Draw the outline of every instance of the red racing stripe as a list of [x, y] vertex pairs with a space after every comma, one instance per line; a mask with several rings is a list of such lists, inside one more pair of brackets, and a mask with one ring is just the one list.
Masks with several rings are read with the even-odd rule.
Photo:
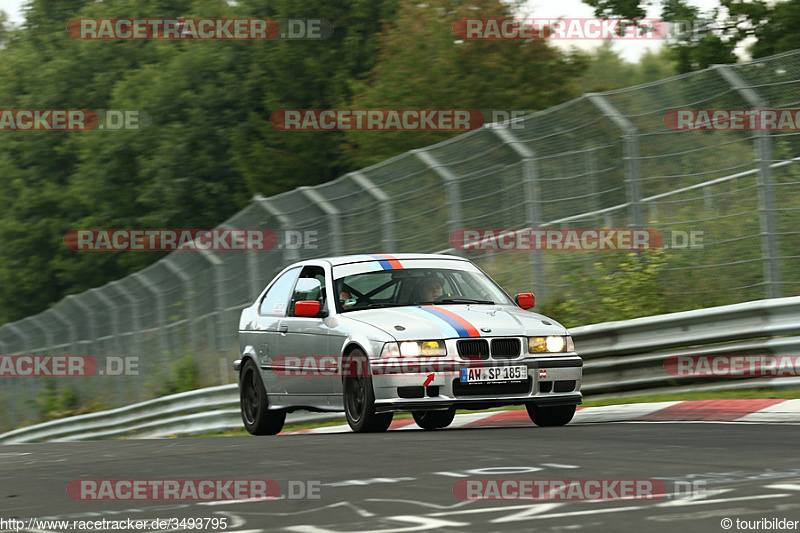
[[377, 253], [378, 257], [382, 257], [387, 260], [394, 270], [395, 269], [403, 269], [404, 267], [403, 266], [398, 259], [391, 255], [385, 254], [378, 254]]
[[470, 337], [480, 337], [480, 333], [470, 322], [459, 316], [447, 310], [437, 306], [426, 306], [445, 315], [456, 321], [459, 324], [467, 331]]

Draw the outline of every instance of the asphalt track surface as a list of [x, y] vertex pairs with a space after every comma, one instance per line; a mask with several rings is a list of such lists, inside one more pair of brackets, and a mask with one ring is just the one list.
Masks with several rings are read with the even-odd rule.
[[[573, 424], [558, 429], [531, 426], [396, 431], [378, 434], [317, 434], [256, 437], [104, 441], [15, 445], [0, 447], [0, 517], [82, 520], [111, 520], [163, 518], [226, 518], [228, 532], [289, 531], [383, 532], [422, 531], [723, 531], [721, 520], [730, 517], [737, 532], [736, 520], [784, 519], [800, 520], [800, 424], [696, 423], [613, 423], [605, 424]], [[165, 502], [161, 501], [76, 501], [67, 496], [66, 487], [74, 479], [272, 479], [287, 496], [289, 481], [319, 486], [319, 497], [262, 501]], [[462, 501], [454, 495], [454, 483], [467, 479], [659, 479], [670, 493], [661, 499], [596, 501]], [[42, 528], [38, 531], [72, 531], [76, 529]], [[183, 527], [158, 531], [199, 531]], [[675, 498], [674, 490], [686, 494]], [[688, 491], [693, 482], [698, 490]], [[202, 531], [221, 531], [210, 527]]]

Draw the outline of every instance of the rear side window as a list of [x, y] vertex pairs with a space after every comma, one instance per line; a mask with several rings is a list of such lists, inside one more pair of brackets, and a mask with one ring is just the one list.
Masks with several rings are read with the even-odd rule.
[[290, 306], [288, 312], [289, 316], [295, 316], [294, 304], [298, 301], [309, 300], [319, 301], [321, 310], [325, 308], [325, 275], [322, 267], [312, 266], [305, 266], [295, 286], [291, 297]]
[[300, 266], [290, 270], [281, 275], [271, 286], [263, 298], [259, 306], [259, 314], [266, 316], [285, 316], [291, 291], [300, 272]]

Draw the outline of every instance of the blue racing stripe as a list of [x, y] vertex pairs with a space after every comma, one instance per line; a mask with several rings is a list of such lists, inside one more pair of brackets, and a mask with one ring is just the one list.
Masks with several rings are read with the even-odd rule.
[[420, 309], [430, 314], [439, 318], [448, 324], [457, 332], [459, 337], [470, 337], [469, 332], [459, 323], [455, 320], [448, 316], [434, 309], [426, 307], [421, 307]]
[[411, 307], [410, 310], [424, 317], [429, 320], [432, 319], [444, 330], [446, 334], [446, 338], [457, 337], [463, 336], [454, 328], [447, 322], [443, 320], [436, 315], [424, 312], [423, 308], [417, 307]]
[[378, 262], [384, 271], [385, 270], [392, 270], [394, 269], [390, 262], [386, 259], [379, 255], [372, 255], [371, 257], [378, 260]]

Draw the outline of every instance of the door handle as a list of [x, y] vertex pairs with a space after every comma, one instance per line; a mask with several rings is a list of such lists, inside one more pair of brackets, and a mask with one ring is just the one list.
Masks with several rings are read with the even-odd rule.
[[288, 331], [288, 326], [286, 325], [281, 325], [279, 328], [279, 332], [282, 334], [286, 334]]

